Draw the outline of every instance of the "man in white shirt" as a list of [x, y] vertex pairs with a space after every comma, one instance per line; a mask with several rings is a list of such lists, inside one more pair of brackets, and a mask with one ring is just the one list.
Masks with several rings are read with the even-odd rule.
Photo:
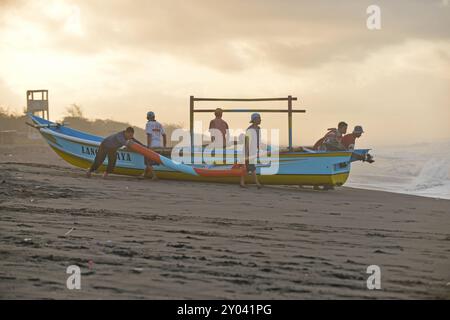
[[[163, 127], [160, 123], [155, 120], [155, 113], [151, 111], [147, 113], [147, 122], [145, 131], [147, 136], [147, 146], [150, 148], [157, 148], [166, 147], [166, 135], [165, 131]], [[157, 180], [157, 176], [154, 174], [152, 165], [157, 164], [152, 161], [145, 158], [145, 162], [146, 168], [144, 173], [144, 177], [150, 177], [154, 180]]]
[[[261, 142], [261, 130], [259, 125], [261, 124], [261, 117], [259, 113], [254, 113], [251, 115], [251, 119], [250, 123], [253, 123], [247, 129], [245, 139], [245, 162], [247, 173], [251, 173], [255, 183], [259, 190], [262, 186], [257, 177], [256, 168], [256, 164], [259, 158], [260, 150], [263, 144]], [[246, 188], [245, 180], [245, 176], [242, 174], [240, 181], [240, 187]], [[253, 148], [257, 150], [251, 150], [253, 146]], [[252, 159], [252, 161], [249, 160]]]

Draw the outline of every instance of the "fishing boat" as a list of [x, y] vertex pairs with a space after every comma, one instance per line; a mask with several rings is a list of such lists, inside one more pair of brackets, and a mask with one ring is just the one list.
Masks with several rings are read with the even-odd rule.
[[[277, 158], [261, 159], [260, 163], [256, 164], [256, 171], [261, 183], [268, 185], [285, 185], [340, 186], [344, 184], [349, 176], [352, 162], [366, 159], [370, 149], [359, 149], [351, 151], [313, 151], [306, 148], [292, 149], [292, 127], [291, 116], [296, 110], [288, 109], [290, 118], [289, 127], [289, 147], [285, 150], [279, 150]], [[136, 143], [131, 143], [127, 148], [118, 149], [116, 166], [113, 173], [123, 175], [142, 175], [145, 168], [144, 156], [157, 163], [154, 167], [154, 171], [159, 179], [232, 183], [238, 183], [241, 175], [246, 174], [242, 166], [236, 164], [237, 150], [226, 150], [225, 162], [212, 164], [206, 158], [202, 148], [191, 148], [192, 161], [185, 163], [171, 159], [172, 152], [159, 153]], [[37, 129], [48, 144], [62, 159], [75, 166], [86, 169], [91, 166], [103, 137], [80, 131], [63, 124], [58, 124], [32, 114], [29, 114], [33, 127]], [[264, 174], [264, 170], [269, 162], [273, 164], [276, 160], [277, 170], [275, 174]], [[271, 112], [276, 112], [275, 110], [247, 109], [234, 109], [227, 112], [248, 112], [252, 111]], [[193, 112], [204, 112], [208, 109], [194, 110], [191, 95], [191, 124], [193, 123]], [[102, 172], [106, 169], [107, 159], [98, 171]], [[239, 101], [256, 101], [253, 99], [235, 99]], [[191, 139], [193, 136], [193, 129], [191, 125]], [[223, 99], [220, 101], [227, 101], [232, 99]], [[288, 96], [290, 100], [295, 99]]]

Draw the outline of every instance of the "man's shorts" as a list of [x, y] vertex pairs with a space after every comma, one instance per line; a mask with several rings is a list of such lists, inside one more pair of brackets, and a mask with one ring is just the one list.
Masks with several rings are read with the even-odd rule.
[[246, 168], [248, 174], [249, 173], [256, 171], [256, 165], [254, 164], [246, 164]]

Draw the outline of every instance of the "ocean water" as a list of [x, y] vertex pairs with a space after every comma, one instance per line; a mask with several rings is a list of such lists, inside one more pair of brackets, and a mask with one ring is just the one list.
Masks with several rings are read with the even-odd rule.
[[421, 144], [405, 146], [375, 148], [370, 152], [375, 158], [375, 163], [371, 164], [367, 163], [357, 162], [353, 163], [351, 173], [346, 186], [365, 189], [378, 190], [401, 193], [437, 198], [450, 199], [450, 141], [446, 142], [431, 144]]

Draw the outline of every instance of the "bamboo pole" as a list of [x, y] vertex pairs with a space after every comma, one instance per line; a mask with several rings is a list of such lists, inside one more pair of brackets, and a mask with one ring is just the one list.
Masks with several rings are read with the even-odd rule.
[[[288, 113], [289, 111], [290, 110], [280, 109], [222, 109], [223, 112], [240, 112], [244, 113], [253, 112], [257, 112], [276, 113]], [[206, 113], [212, 113], [217, 109], [194, 109], [193, 112]], [[292, 110], [289, 112], [294, 113], [304, 113], [307, 111], [305, 110]]]
[[289, 151], [292, 151], [292, 142], [293, 144], [292, 137], [292, 110], [292, 96], [289, 95], [288, 98], [288, 128], [289, 146]]
[[[194, 101], [234, 101], [247, 102], [266, 101], [286, 101], [290, 98], [257, 98], [251, 99], [231, 98], [194, 98]], [[291, 97], [291, 100], [295, 101], [298, 99], [295, 97]]]
[[191, 151], [191, 162], [193, 165], [194, 161], [194, 100], [194, 96], [190, 96], [190, 133]]

